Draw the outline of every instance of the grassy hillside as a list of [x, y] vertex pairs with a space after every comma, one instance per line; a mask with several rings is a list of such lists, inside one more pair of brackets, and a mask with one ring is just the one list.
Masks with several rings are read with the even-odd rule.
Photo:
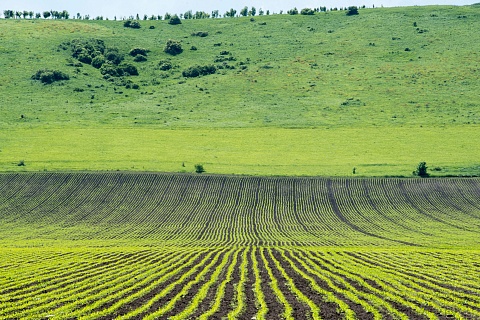
[[[434, 174], [479, 175], [479, 114], [478, 93], [480, 89], [478, 53], [480, 48], [480, 12], [478, 6], [452, 7], [420, 7], [363, 9], [358, 16], [347, 17], [344, 12], [331, 12], [308, 16], [279, 15], [248, 18], [198, 20], [183, 20], [181, 25], [173, 26], [164, 21], [141, 21], [141, 29], [124, 28], [123, 21], [90, 21], [0, 20], [0, 85], [2, 96], [0, 103], [0, 170], [129, 170], [192, 171], [194, 163], [203, 162], [208, 172], [254, 174], [349, 175], [356, 166], [359, 175], [409, 175], [420, 160], [442, 170]], [[87, 38], [103, 39], [107, 47], [117, 47], [127, 62], [137, 66], [140, 75], [106, 81], [98, 69], [86, 64], [79, 68], [66, 65], [76, 63], [67, 42]], [[70, 80], [46, 85], [30, 79], [36, 71], [43, 68], [62, 71], [70, 76]], [[186, 79], [181, 72], [192, 66], [210, 64], [224, 67], [212, 75]], [[183, 53], [173, 56], [163, 52], [167, 39], [182, 41]], [[137, 46], [150, 50], [146, 62], [134, 62], [128, 52]], [[168, 71], [160, 71], [159, 62], [169, 60], [174, 68]], [[198, 31], [209, 32], [207, 37], [191, 36]], [[136, 85], [139, 89], [126, 89], [126, 81]], [[21, 159], [25, 161], [26, 167], [16, 166]]]

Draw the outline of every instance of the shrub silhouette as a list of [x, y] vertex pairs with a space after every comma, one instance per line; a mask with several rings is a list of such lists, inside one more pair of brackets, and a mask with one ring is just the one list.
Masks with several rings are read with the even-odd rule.
[[164, 52], [169, 53], [167, 54], [175, 55], [179, 54], [183, 52], [183, 50], [179, 41], [174, 40], [170, 39], [171, 40], [168, 40], [164, 49]]
[[414, 172], [413, 170], [413, 175], [421, 177], [428, 177], [429, 175], [427, 171], [428, 167], [427, 168], [426, 162], [420, 162], [417, 166], [416, 170]]
[[50, 84], [56, 81], [66, 80], [70, 80], [69, 76], [61, 71], [55, 70], [41, 69], [43, 70], [38, 70], [31, 78], [34, 80], [38, 80], [45, 84]]

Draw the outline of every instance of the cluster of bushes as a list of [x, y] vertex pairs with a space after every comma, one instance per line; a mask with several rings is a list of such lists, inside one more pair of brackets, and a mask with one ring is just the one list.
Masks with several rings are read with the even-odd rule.
[[61, 71], [55, 70], [41, 69], [36, 72], [31, 78], [34, 80], [38, 80], [45, 84], [50, 84], [56, 81], [66, 80], [70, 80], [69, 75]]
[[[75, 39], [70, 42], [64, 43], [60, 46], [65, 49], [69, 45], [72, 51], [72, 57], [86, 64], [92, 65], [95, 68], [100, 69], [101, 74], [111, 76], [117, 77], [129, 75], [138, 75], [138, 71], [136, 67], [131, 64], [126, 63], [122, 63], [124, 59], [124, 55], [119, 52], [118, 48], [110, 47], [106, 46], [103, 40], [91, 38], [93, 39]], [[134, 48], [130, 54], [146, 56], [146, 49], [138, 48]]]
[[128, 28], [139, 29], [141, 28], [141, 26], [139, 22], [140, 21], [129, 20], [131, 19], [124, 21], [124, 27]]
[[197, 65], [196, 66], [192, 66], [183, 71], [182, 74], [185, 77], [197, 77], [216, 73], [217, 68], [213, 65], [207, 65], [203, 66]]
[[159, 69], [163, 71], [167, 71], [172, 69], [173, 67], [171, 61], [167, 60], [161, 60], [158, 65]]

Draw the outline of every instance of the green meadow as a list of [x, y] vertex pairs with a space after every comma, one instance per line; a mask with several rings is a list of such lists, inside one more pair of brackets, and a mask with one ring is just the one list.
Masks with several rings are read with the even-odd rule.
[[[478, 95], [480, 91], [480, 33], [480, 6], [428, 6], [418, 7], [361, 9], [359, 16], [346, 16], [344, 11], [321, 13], [311, 16], [280, 15], [200, 20], [182, 20], [182, 25], [171, 25], [164, 21], [140, 21], [141, 29], [124, 28], [123, 21], [0, 19], [0, 26], [0, 167], [0, 171], [95, 171], [100, 170], [194, 172], [194, 164], [202, 163], [208, 173], [262, 175], [311, 175], [350, 176], [356, 167], [356, 176], [410, 176], [420, 161], [426, 161], [433, 176], [463, 175], [480, 175], [480, 121]], [[137, 67], [139, 75], [105, 80], [99, 70], [87, 64], [78, 67], [68, 44], [74, 39], [101, 39], [107, 47], [116, 47], [125, 57], [124, 61]], [[70, 79], [46, 85], [30, 78], [40, 69], [59, 70], [69, 75]], [[218, 68], [215, 74], [187, 79], [181, 73], [192, 65], [213, 65]], [[181, 42], [183, 52], [175, 56], [163, 52], [168, 38]], [[136, 63], [128, 51], [138, 47], [148, 49], [147, 61]], [[159, 66], [167, 60], [173, 68], [164, 72]], [[198, 31], [209, 32], [207, 37], [192, 36]], [[138, 89], [128, 89], [124, 83], [135, 84]]]

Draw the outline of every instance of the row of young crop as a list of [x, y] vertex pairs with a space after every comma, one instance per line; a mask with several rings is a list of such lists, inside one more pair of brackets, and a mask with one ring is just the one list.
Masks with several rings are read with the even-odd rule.
[[162, 318], [183, 319], [187, 318], [272, 319], [282, 318], [291, 319], [307, 318], [318, 319], [436, 319], [444, 317], [471, 319], [480, 317], [480, 260], [478, 251], [380, 250], [333, 250], [286, 247], [249, 247], [150, 249], [118, 249], [36, 250], [42, 254], [34, 253], [33, 249], [9, 249], [1, 252], [0, 287], [0, 319], [28, 318], [77, 319], [151, 319]]
[[446, 245], [454, 241], [470, 245], [478, 244], [480, 221], [480, 179], [415, 179], [277, 178], [105, 173], [97, 174], [0, 174], [0, 219], [7, 233], [17, 226], [32, 225], [36, 227], [28, 237], [43, 237], [76, 240], [113, 240], [124, 239], [156, 241], [168, 245], [180, 242], [189, 245], [300, 245], [345, 246], [374, 245], [378, 246], [405, 245], [415, 246]]

